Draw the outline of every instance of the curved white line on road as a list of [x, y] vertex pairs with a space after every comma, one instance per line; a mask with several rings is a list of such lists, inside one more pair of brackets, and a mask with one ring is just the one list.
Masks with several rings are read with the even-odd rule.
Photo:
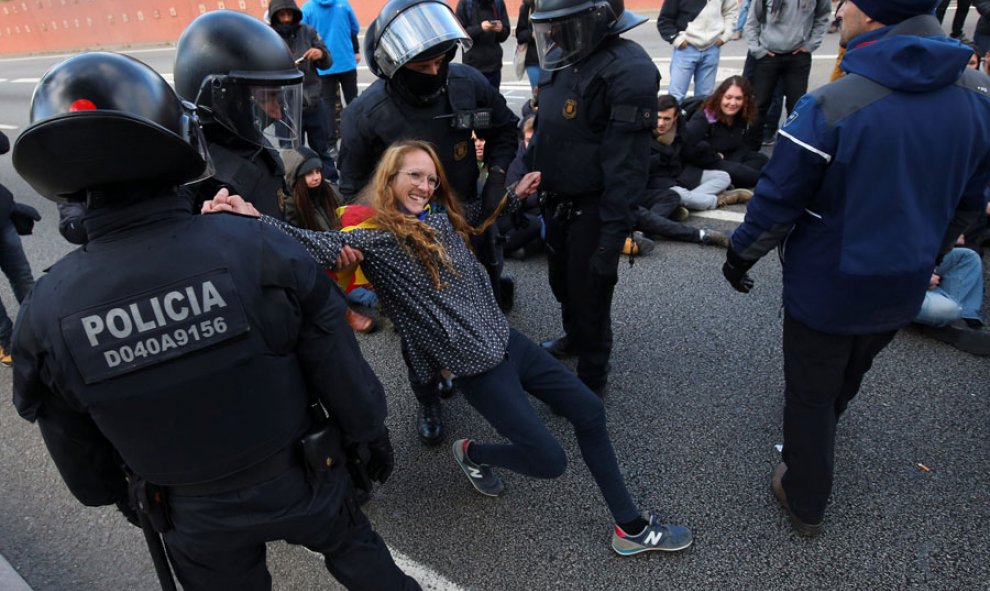
[[[393, 548], [388, 548], [397, 566], [405, 573], [417, 581], [424, 591], [467, 591], [462, 587], [457, 585], [435, 571], [407, 557]], [[321, 553], [306, 549], [313, 555], [320, 558], [322, 563], [324, 557]]]
[[0, 130], [13, 130], [18, 129], [18, 126], [11, 125], [5, 124], [0, 124]]
[[690, 216], [742, 223], [746, 214], [733, 211], [719, 210], [709, 210], [705, 211], [692, 211]]

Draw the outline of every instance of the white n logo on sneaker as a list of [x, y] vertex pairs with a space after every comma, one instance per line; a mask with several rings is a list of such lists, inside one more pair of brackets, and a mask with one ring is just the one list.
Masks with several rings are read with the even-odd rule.
[[648, 533], [644, 539], [643, 544], [646, 545], [657, 545], [661, 540], [663, 536], [663, 531], [655, 530]]
[[484, 476], [482, 472], [477, 468], [472, 467], [468, 467], [469, 472], [471, 478], [480, 479]]

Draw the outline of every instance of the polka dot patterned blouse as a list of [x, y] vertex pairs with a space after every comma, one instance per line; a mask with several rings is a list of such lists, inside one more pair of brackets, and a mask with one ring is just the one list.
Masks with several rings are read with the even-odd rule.
[[266, 216], [261, 218], [264, 223], [275, 226], [300, 242], [319, 263], [327, 267], [333, 267], [343, 246], [347, 245], [362, 251], [364, 259], [360, 266], [375, 288], [385, 311], [392, 320], [407, 346], [412, 370], [417, 381], [428, 384], [440, 369], [447, 368], [456, 375], [466, 376], [484, 372], [496, 366], [504, 359], [509, 333], [508, 325], [495, 300], [486, 272], [452, 226], [444, 210], [438, 208], [423, 221], [436, 231], [456, 270], [456, 275], [441, 265], [441, 280], [447, 287], [437, 289], [425, 268], [399, 245], [394, 235], [384, 229], [356, 229], [349, 232], [320, 232], [300, 229]]

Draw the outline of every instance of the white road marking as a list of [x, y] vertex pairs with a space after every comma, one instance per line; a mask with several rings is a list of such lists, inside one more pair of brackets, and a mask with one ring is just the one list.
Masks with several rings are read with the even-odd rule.
[[13, 130], [18, 129], [18, 127], [13, 125], [4, 124], [0, 124], [0, 130]]
[[[428, 567], [413, 560], [392, 548], [388, 548], [397, 566], [405, 573], [417, 581], [424, 591], [466, 591], [465, 589], [448, 580], [442, 575]], [[313, 555], [319, 557], [322, 562], [324, 556], [317, 552], [309, 551]]]
[[706, 211], [692, 211], [691, 216], [741, 223], [744, 221], [744, 213], [739, 213], [734, 211], [718, 210], [708, 210]]
[[12, 83], [25, 83], [36, 84], [40, 81], [40, 77], [36, 78], [18, 78], [9, 81]]

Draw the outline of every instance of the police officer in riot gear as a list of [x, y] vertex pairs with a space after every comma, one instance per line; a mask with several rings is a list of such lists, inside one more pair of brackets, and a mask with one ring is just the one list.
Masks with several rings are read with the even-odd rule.
[[655, 125], [660, 75], [648, 54], [636, 43], [620, 38], [619, 34], [647, 20], [624, 9], [623, 0], [536, 0], [531, 20], [543, 74], [539, 80], [540, 103], [535, 132], [527, 153], [530, 169], [542, 171], [542, 205], [547, 226], [549, 281], [555, 297], [560, 303], [565, 336], [542, 343], [545, 348], [559, 357], [578, 355], [577, 375], [593, 390], [602, 394], [607, 384], [612, 338], [610, 313], [620, 252], [626, 237], [632, 233], [636, 198], [646, 192], [651, 131]]
[[345, 300], [315, 262], [296, 242], [251, 220], [231, 215], [193, 215], [190, 202], [176, 187], [210, 173], [209, 156], [192, 104], [183, 103], [157, 73], [133, 58], [111, 53], [84, 53], [55, 66], [40, 81], [32, 102], [31, 121], [14, 146], [14, 165], [22, 177], [49, 200], [87, 199], [89, 207], [83, 221], [90, 242], [53, 265], [23, 304], [14, 337], [14, 402], [21, 417], [38, 423], [47, 446], [69, 489], [85, 506], [116, 504], [128, 514], [136, 507], [163, 537], [178, 578], [185, 590], [271, 588], [264, 558], [264, 542], [281, 538], [324, 554], [329, 571], [349, 589], [419, 589], [415, 582], [397, 568], [384, 544], [350, 498], [348, 472], [339, 466], [349, 453], [362, 456], [372, 477], [384, 483], [394, 459], [384, 422], [386, 410], [382, 387], [363, 358], [344, 318]]
[[177, 43], [174, 70], [176, 92], [184, 99], [196, 104], [216, 171], [211, 179], [196, 186], [198, 202], [211, 198], [221, 186], [242, 196], [265, 214], [280, 218], [285, 193], [284, 167], [276, 148], [298, 148], [302, 117], [303, 75], [296, 66], [293, 55], [279, 35], [270, 27], [250, 16], [230, 10], [217, 10], [200, 15], [186, 27]]
[[[505, 172], [517, 149], [517, 117], [509, 110], [502, 95], [475, 68], [451, 62], [459, 45], [468, 49], [471, 40], [447, 4], [440, 0], [389, 0], [365, 34], [365, 54], [369, 68], [380, 79], [363, 92], [342, 114], [340, 159], [341, 191], [347, 199], [356, 199], [370, 179], [382, 153], [395, 141], [414, 138], [434, 144], [456, 196], [460, 197], [470, 224], [477, 225], [493, 211], [505, 192]], [[475, 252], [488, 271], [497, 299], [505, 310], [511, 307], [512, 285], [508, 278], [501, 278], [502, 250], [495, 227], [475, 240]], [[422, 407], [417, 427], [421, 439], [428, 444], [440, 443], [443, 433], [437, 384], [418, 384], [413, 379], [412, 387]], [[483, 188], [478, 192], [478, 169], [471, 132], [486, 140], [485, 155], [488, 177]]]

